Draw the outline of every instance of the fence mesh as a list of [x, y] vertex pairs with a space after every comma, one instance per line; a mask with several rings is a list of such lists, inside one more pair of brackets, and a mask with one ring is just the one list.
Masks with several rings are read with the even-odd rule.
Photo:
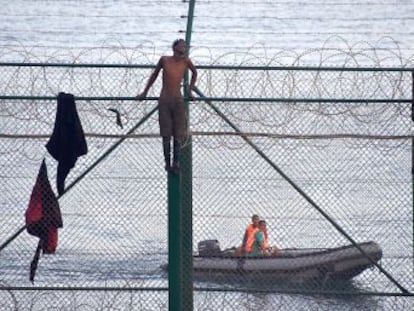
[[[198, 100], [189, 106], [190, 131], [185, 144], [192, 149], [191, 169], [193, 250], [196, 255], [199, 241], [216, 240], [228, 256], [217, 256], [213, 268], [208, 266], [207, 258], [194, 256], [194, 310], [286, 310], [291, 308], [313, 310], [409, 310], [413, 302], [411, 292], [413, 288], [412, 129], [411, 106], [413, 81], [410, 70], [338, 70], [303, 68], [206, 67], [199, 67]], [[59, 231], [58, 247], [55, 254], [41, 256], [34, 284], [29, 283], [29, 267], [39, 240], [23, 231], [0, 251], [1, 310], [41, 310], [55, 307], [64, 310], [168, 310], [168, 218], [167, 175], [164, 169], [156, 100], [137, 102], [132, 99], [142, 88], [151, 70], [151, 66], [57, 66], [3, 65], [1, 84], [0, 162], [2, 173], [0, 210], [2, 215], [0, 242], [6, 241], [24, 225], [24, 216], [41, 162], [45, 158], [51, 185], [56, 190], [57, 163], [45, 149], [55, 122], [57, 92], [73, 93], [88, 145], [88, 153], [79, 158], [65, 182], [70, 188], [59, 200], [64, 225]], [[381, 248], [382, 258], [372, 267], [346, 281], [330, 279], [342, 267], [334, 266], [336, 255], [327, 250], [352, 244], [352, 240], [358, 243], [373, 241]], [[270, 257], [254, 261], [252, 271], [247, 268], [252, 258], [230, 256], [232, 249], [241, 245], [245, 228], [254, 213], [266, 220], [270, 244], [282, 249], [278, 263], [265, 263]], [[313, 261], [316, 253], [328, 257], [328, 265], [321, 267]], [[116, 123], [116, 116], [110, 107], [120, 111], [122, 127]], [[362, 259], [358, 250], [352, 254], [351, 263]], [[151, 92], [155, 100], [161, 85], [155, 84]], [[200, 264], [208, 268], [196, 271]], [[267, 264], [274, 268], [261, 270]]]

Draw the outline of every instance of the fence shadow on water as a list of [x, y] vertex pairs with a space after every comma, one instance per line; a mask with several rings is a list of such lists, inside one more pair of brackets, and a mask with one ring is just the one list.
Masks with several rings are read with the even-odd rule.
[[[192, 150], [192, 160], [182, 164], [191, 166], [193, 251], [201, 240], [217, 239], [222, 250], [240, 245], [244, 230], [252, 215], [257, 213], [267, 221], [270, 243], [282, 248], [322, 250], [374, 240], [382, 249], [382, 259], [347, 282], [322, 282], [290, 283], [288, 278], [280, 282], [259, 273], [240, 279], [231, 274], [221, 279], [194, 278], [194, 310], [372, 310], [409, 310], [412, 306], [413, 270], [412, 126], [413, 72], [400, 68], [328, 68], [199, 66], [198, 99], [189, 106], [189, 136], [187, 142]], [[56, 162], [44, 149], [54, 125], [57, 92], [73, 93], [88, 145], [88, 154], [79, 158], [65, 182], [72, 187], [59, 199], [64, 225], [59, 231], [59, 242], [56, 254], [41, 256], [34, 286], [29, 281], [29, 265], [38, 241], [23, 231], [0, 251], [1, 310], [41, 310], [57, 307], [61, 310], [97, 309], [168, 310], [168, 276], [162, 268], [168, 261], [167, 175], [164, 170], [161, 143], [158, 133], [157, 96], [161, 85], [156, 84], [148, 100], [138, 103], [134, 99], [151, 71], [153, 66], [34, 64], [2, 64], [0, 107], [1, 224], [0, 239], [1, 244], [24, 225], [24, 215], [41, 161], [45, 157], [52, 189], [56, 189]], [[117, 123], [112, 107], [120, 112], [122, 128]]]

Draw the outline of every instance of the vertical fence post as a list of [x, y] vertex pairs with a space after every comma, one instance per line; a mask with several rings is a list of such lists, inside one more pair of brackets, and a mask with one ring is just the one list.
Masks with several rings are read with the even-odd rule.
[[181, 278], [183, 294], [182, 292], [183, 305], [181, 311], [193, 311], [193, 269], [192, 246], [193, 242], [192, 221], [192, 147], [191, 136], [188, 136], [187, 143], [183, 149], [181, 160], [184, 165], [182, 165], [181, 178], [181, 196], [182, 194], [181, 202], [182, 206], [181, 208], [182, 242], [182, 272]]
[[[188, 134], [180, 154], [181, 172], [177, 175], [168, 172], [168, 215], [169, 263], [169, 311], [193, 311], [193, 281], [192, 240], [192, 138]], [[194, 13], [195, 0], [190, 0], [187, 18], [186, 41], [189, 48], [191, 41], [192, 24]], [[189, 121], [189, 95], [187, 90], [188, 82], [188, 71], [184, 78], [184, 93], [186, 110]], [[189, 133], [189, 127], [186, 132]]]
[[182, 226], [181, 219], [181, 206], [180, 183], [180, 176], [169, 172], [168, 175], [168, 273], [169, 295], [169, 311], [182, 311], [182, 281], [181, 277], [182, 263], [181, 244], [182, 234], [181, 230]]
[[[183, 291], [182, 296], [183, 302], [182, 311], [193, 311], [193, 253], [192, 249], [193, 245], [192, 196], [192, 139], [189, 126], [190, 115], [189, 110], [189, 99], [188, 88], [184, 87], [184, 93], [186, 100], [186, 110], [188, 118], [187, 131], [188, 135], [183, 147], [181, 158], [183, 164], [181, 173], [182, 183], [182, 212], [181, 219], [183, 227], [182, 230], [183, 235], [182, 240], [182, 257], [183, 261], [182, 278], [182, 287]], [[195, 5], [195, 0], [190, 0], [188, 10], [187, 19], [186, 36], [185, 40], [188, 46], [187, 53], [188, 55], [191, 45], [191, 39]], [[186, 72], [184, 79], [184, 85], [188, 87], [189, 81], [188, 72]]]

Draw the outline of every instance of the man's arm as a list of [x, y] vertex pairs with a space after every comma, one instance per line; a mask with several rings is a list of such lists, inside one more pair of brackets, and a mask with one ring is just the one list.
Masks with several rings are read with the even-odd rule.
[[149, 78], [145, 88], [144, 87], [144, 91], [136, 97], [139, 100], [141, 100], [145, 98], [146, 97], [149, 90], [153, 84], [156, 80], [160, 71], [162, 68], [162, 64], [163, 58], [161, 57], [158, 62], [154, 70]]
[[194, 88], [197, 78], [197, 72], [196, 68], [192, 62], [191, 59], [188, 59], [188, 68], [190, 69], [191, 73], [191, 77], [188, 91], [190, 99], [193, 100], [194, 100], [194, 97], [192, 92]]

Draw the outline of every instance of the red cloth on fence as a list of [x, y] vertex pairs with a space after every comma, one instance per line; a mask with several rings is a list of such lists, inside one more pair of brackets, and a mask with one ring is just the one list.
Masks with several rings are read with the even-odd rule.
[[48, 179], [45, 161], [43, 160], [31, 195], [29, 204], [25, 214], [26, 228], [29, 234], [39, 237], [42, 247], [43, 253], [54, 253], [57, 247], [58, 237], [57, 229], [62, 227], [63, 225], [61, 214], [58, 201], [52, 189]]

